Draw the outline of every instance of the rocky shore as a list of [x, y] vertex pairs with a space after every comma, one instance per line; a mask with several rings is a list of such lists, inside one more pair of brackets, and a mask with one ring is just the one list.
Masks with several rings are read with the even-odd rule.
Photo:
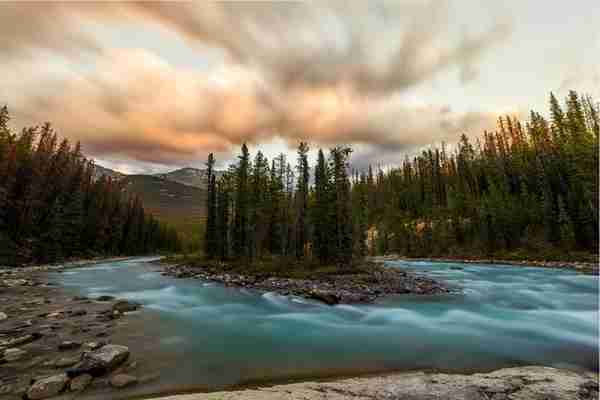
[[598, 374], [576, 373], [569, 370], [532, 366], [502, 369], [489, 373], [481, 373], [469, 375], [414, 372], [392, 374], [381, 376], [355, 378], [326, 382], [306, 382], [264, 387], [235, 391], [192, 394], [164, 397], [155, 400], [334, 400], [350, 399], [355, 400], [524, 400], [587, 400], [598, 399]]
[[471, 259], [461, 258], [413, 258], [390, 254], [390, 255], [370, 257], [371, 261], [379, 263], [390, 261], [399, 261], [403, 260], [408, 261], [445, 262], [452, 263], [477, 264], [513, 265], [540, 267], [544, 268], [571, 269], [586, 274], [599, 275], [599, 263], [571, 261], [555, 261], [533, 260], [513, 260], [493, 259], [475, 258]]
[[355, 273], [321, 275], [316, 279], [300, 279], [270, 276], [258, 274], [247, 274], [232, 272], [223, 272], [226, 268], [222, 269], [211, 266], [190, 266], [185, 264], [169, 265], [164, 265], [163, 275], [179, 278], [193, 278], [216, 282], [229, 286], [253, 289], [265, 292], [275, 292], [282, 295], [292, 295], [317, 300], [330, 305], [358, 303], [369, 303], [386, 296], [411, 294], [416, 295], [435, 295], [451, 293], [450, 289], [443, 284], [427, 277], [396, 269], [383, 268], [371, 262], [367, 267]]
[[112, 343], [112, 337], [128, 313], [138, 309], [139, 305], [107, 296], [94, 299], [83, 297], [74, 297], [51, 285], [43, 272], [79, 267], [85, 264], [81, 261], [61, 266], [42, 266], [0, 270], [0, 362], [0, 398], [13, 399], [42, 399], [60, 395], [75, 394], [96, 389], [109, 390], [135, 384], [137, 380], [133, 371], [136, 365], [127, 347]]

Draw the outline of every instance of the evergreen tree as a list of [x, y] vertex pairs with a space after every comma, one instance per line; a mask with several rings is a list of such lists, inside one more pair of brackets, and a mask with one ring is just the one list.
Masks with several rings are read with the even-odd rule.
[[204, 251], [208, 258], [213, 258], [216, 254], [216, 236], [217, 238], [216, 229], [216, 181], [213, 170], [215, 162], [213, 153], [209, 153], [206, 165], [207, 167], [207, 196], [206, 205], [207, 213], [204, 244]]

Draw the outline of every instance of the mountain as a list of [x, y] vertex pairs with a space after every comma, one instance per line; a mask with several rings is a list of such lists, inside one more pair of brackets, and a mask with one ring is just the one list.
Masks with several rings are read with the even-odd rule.
[[[154, 176], [160, 177], [160, 178], [176, 182], [195, 187], [200, 188], [206, 189], [208, 185], [207, 173], [206, 169], [200, 169], [191, 167], [187, 167], [168, 172], [169, 173], [154, 174]], [[223, 173], [223, 171], [215, 171], [215, 175], [218, 180]]]
[[107, 176], [112, 178], [113, 179], [120, 180], [126, 175], [120, 172], [102, 166], [95, 163], [94, 168], [93, 180], [99, 179], [102, 176]]
[[140, 196], [145, 208], [161, 218], [162, 219], [185, 219], [183, 218], [195, 219], [204, 218], [205, 212], [206, 190], [166, 179], [157, 176], [147, 175], [125, 175], [121, 181], [126, 192]]
[[[105, 175], [117, 180], [123, 185], [124, 191], [132, 195], [137, 195], [142, 201], [146, 210], [162, 221], [167, 222], [178, 229], [188, 243], [200, 242], [199, 238], [205, 218], [205, 211], [207, 180], [205, 170], [194, 168], [184, 168], [161, 174], [126, 174], [95, 164], [94, 180]], [[223, 172], [217, 171], [217, 177], [221, 176]]]
[[121, 181], [125, 191], [133, 195], [138, 195], [143, 202], [145, 210], [152, 214], [160, 220], [168, 223], [176, 228], [183, 237], [184, 243], [199, 243], [206, 212], [205, 208], [207, 192], [203, 189], [151, 175], [125, 175]]

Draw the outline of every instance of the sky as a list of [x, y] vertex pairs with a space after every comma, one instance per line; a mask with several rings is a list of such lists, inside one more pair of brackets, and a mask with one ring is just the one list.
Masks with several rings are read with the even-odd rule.
[[208, 153], [213, 152], [222, 168], [234, 159], [245, 141], [253, 151], [260, 149], [270, 158], [283, 151], [292, 158], [299, 141], [307, 141], [313, 150], [343, 144], [353, 146], [352, 163], [361, 168], [369, 164], [394, 165], [423, 147], [456, 142], [462, 133], [474, 136], [495, 128], [498, 116], [509, 114], [525, 119], [530, 109], [545, 112], [550, 91], [563, 98], [572, 89], [600, 98], [600, 6], [596, 0], [553, 1], [531, 0], [507, 0], [500, 2], [465, 0], [324, 1], [314, 2], [0, 2], [0, 104], [8, 104], [14, 128], [51, 121], [61, 135], [82, 144], [85, 153], [103, 165], [126, 173], [161, 172], [184, 166], [202, 167]]

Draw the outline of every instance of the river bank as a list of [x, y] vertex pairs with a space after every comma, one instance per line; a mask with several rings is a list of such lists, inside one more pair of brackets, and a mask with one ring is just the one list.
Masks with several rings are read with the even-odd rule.
[[46, 272], [57, 272], [114, 261], [128, 260], [124, 256], [91, 260], [80, 260], [63, 264], [42, 265], [0, 269], [0, 301], [2, 305], [0, 315], [0, 396], [9, 399], [38, 399], [50, 397], [62, 392], [77, 393], [86, 389], [99, 390], [116, 389], [133, 383], [129, 374], [136, 366], [136, 362], [126, 346], [115, 345], [113, 339], [126, 324], [127, 315], [139, 308], [138, 304], [105, 296], [92, 299], [84, 296], [75, 296], [48, 281]]
[[556, 400], [587, 400], [598, 399], [598, 375], [589, 373], [580, 373], [562, 369], [534, 366], [501, 369], [493, 372], [467, 375], [420, 372], [411, 372], [345, 379], [327, 382], [306, 382], [253, 388], [244, 390], [178, 395], [156, 398], [155, 400], [319, 400], [325, 399], [332, 400], [389, 400], [393, 399], [422, 400], [528, 400], [536, 399]]
[[466, 264], [482, 264], [501, 265], [528, 266], [559, 269], [571, 269], [586, 274], [599, 275], [599, 263], [586, 262], [580, 261], [555, 261], [533, 260], [517, 260], [497, 259], [475, 258], [448, 258], [444, 257], [436, 258], [414, 258], [391, 254], [389, 255], [368, 257], [372, 262], [383, 263], [387, 261], [411, 261], [434, 262], [459, 263]]
[[324, 273], [317, 270], [311, 273], [309, 268], [299, 279], [288, 271], [282, 273], [271, 270], [220, 263], [199, 262], [191, 263], [172, 263], [160, 260], [164, 270], [163, 275], [178, 278], [187, 278], [200, 279], [229, 286], [257, 290], [261, 292], [272, 292], [286, 296], [292, 295], [320, 301], [329, 305], [342, 304], [371, 303], [386, 296], [403, 295], [435, 295], [452, 293], [443, 283], [419, 274], [396, 269], [388, 269], [374, 263], [367, 262], [353, 270], [337, 272], [335, 270]]

